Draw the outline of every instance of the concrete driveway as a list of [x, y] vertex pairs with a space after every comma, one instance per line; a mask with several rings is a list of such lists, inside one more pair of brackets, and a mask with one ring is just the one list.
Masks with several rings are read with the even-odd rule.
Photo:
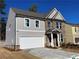
[[[28, 52], [33, 55], [41, 58], [42, 59], [72, 59], [72, 57], [79, 56], [79, 54], [77, 53], [70, 52], [64, 51], [60, 49], [55, 49], [43, 48], [36, 48], [32, 49], [29, 49]], [[27, 53], [27, 50], [24, 50], [24, 53]]]

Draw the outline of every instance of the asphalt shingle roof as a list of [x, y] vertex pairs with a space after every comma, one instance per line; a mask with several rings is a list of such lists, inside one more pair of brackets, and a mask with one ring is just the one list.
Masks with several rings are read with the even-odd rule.
[[[24, 10], [16, 8], [12, 8], [12, 9], [16, 14], [16, 16], [28, 17], [27, 16], [39, 18], [52, 20], [52, 19], [46, 18], [46, 17], [49, 13], [46, 14], [34, 12], [26, 10]], [[69, 23], [68, 22], [56, 19], [53, 19], [53, 20], [60, 21], [64, 22], [73, 26], [79, 26], [79, 24], [75, 24]]]
[[16, 9], [18, 8], [12, 8], [12, 9], [17, 15], [30, 16], [36, 17], [45, 18], [46, 16], [46, 14], [43, 14], [39, 13], [26, 10]]

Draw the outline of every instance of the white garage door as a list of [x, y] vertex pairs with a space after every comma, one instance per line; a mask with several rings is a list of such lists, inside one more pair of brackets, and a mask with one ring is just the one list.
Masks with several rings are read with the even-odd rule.
[[40, 47], [44, 47], [44, 37], [20, 37], [20, 41], [19, 39], [20, 43], [20, 49], [24, 49], [35, 48]]

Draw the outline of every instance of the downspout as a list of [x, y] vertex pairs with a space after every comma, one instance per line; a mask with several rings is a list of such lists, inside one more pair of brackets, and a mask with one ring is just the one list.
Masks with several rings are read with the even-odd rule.
[[14, 51], [16, 51], [16, 15], [15, 17], [15, 21], [14, 22], [15, 26], [14, 33], [15, 31], [15, 36], [14, 47]]

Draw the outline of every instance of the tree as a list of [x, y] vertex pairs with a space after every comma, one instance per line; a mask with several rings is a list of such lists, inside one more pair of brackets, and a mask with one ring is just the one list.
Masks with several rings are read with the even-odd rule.
[[6, 5], [5, 4], [5, 0], [0, 0], [0, 40], [5, 40], [5, 34], [6, 28], [5, 17], [4, 17], [6, 13], [5, 12], [4, 10]]
[[36, 12], [37, 12], [37, 5], [36, 4], [32, 4], [32, 5], [29, 9], [29, 11]]
[[5, 14], [4, 10], [5, 8], [5, 4], [4, 0], [0, 0], [0, 14], [4, 15]]
[[0, 21], [2, 22], [6, 13], [5, 12], [4, 10], [6, 5], [5, 4], [5, 0], [0, 0]]

